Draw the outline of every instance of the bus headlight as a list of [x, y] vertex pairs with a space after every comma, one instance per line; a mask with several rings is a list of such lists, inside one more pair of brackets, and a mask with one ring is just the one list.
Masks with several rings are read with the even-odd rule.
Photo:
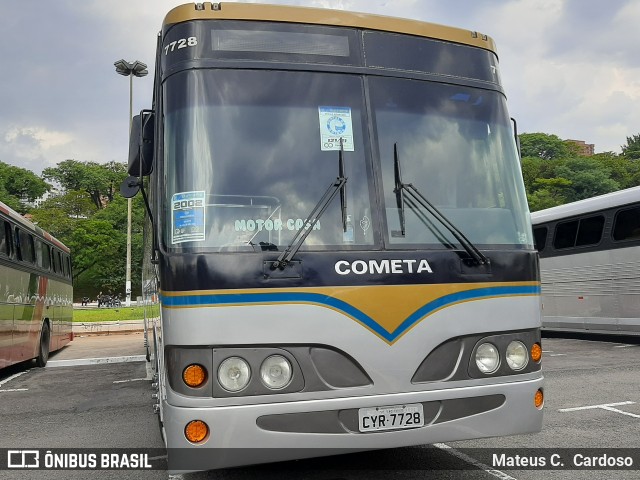
[[221, 363], [218, 369], [218, 380], [221, 386], [228, 391], [233, 392], [239, 391], [246, 387], [249, 382], [251, 374], [249, 364], [243, 359], [239, 357], [229, 357]]
[[495, 372], [498, 368], [500, 363], [500, 359], [498, 350], [492, 343], [483, 343], [477, 348], [475, 356], [476, 365], [481, 372], [485, 374], [490, 374]]
[[516, 371], [521, 370], [527, 366], [529, 353], [526, 347], [522, 342], [518, 341], [511, 341], [508, 346], [506, 352], [506, 359], [507, 363], [512, 370]]
[[290, 362], [284, 357], [280, 355], [272, 355], [264, 360], [260, 368], [260, 372], [262, 383], [267, 387], [271, 389], [282, 389], [290, 383], [292, 376], [292, 368]]

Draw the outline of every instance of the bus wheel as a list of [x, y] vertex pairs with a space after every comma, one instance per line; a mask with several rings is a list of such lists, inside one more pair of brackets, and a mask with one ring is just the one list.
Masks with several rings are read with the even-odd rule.
[[49, 326], [47, 322], [43, 322], [40, 338], [38, 355], [36, 358], [36, 363], [38, 367], [45, 367], [49, 357], [50, 347], [50, 331]]

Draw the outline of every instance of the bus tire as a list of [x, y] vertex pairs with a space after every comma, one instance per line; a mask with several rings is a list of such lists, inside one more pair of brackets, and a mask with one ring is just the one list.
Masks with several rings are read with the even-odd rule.
[[49, 357], [50, 349], [50, 330], [48, 322], [43, 322], [40, 337], [38, 354], [36, 358], [36, 363], [38, 367], [45, 367], [47, 363]]

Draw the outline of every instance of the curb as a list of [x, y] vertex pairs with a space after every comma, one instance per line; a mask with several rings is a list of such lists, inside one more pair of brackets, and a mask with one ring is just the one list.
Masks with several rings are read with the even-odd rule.
[[128, 321], [94, 322], [73, 322], [72, 329], [74, 336], [85, 335], [105, 335], [126, 334], [144, 332], [144, 320], [132, 320]]

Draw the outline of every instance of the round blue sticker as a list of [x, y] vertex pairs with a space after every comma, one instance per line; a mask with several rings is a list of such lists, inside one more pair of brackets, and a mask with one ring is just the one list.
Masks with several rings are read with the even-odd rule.
[[332, 116], [327, 122], [327, 130], [334, 135], [341, 135], [345, 132], [347, 127], [345, 121], [341, 117], [337, 116]]

